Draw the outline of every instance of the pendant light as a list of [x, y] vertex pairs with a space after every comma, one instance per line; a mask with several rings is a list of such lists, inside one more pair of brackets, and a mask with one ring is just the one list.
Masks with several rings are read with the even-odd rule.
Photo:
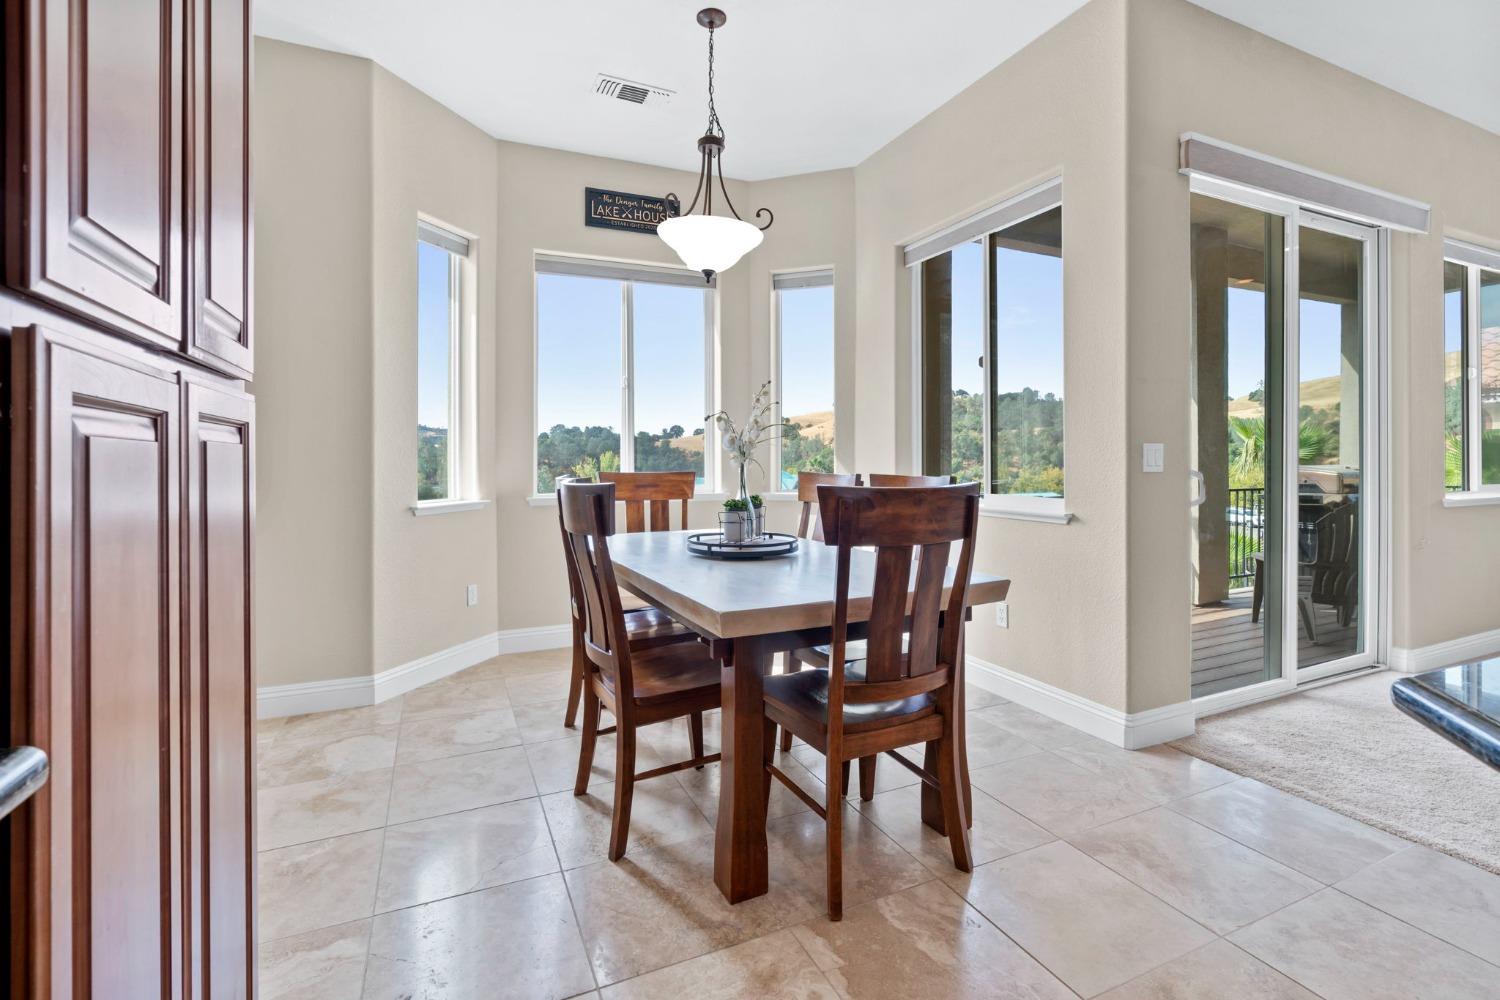
[[[711, 7], [698, 11], [696, 22], [708, 30], [708, 124], [704, 134], [697, 142], [701, 161], [698, 182], [694, 197], [685, 214], [680, 211], [681, 201], [671, 192], [664, 198], [669, 216], [658, 225], [657, 234], [672, 248], [687, 267], [702, 272], [710, 283], [715, 274], [731, 267], [762, 241], [762, 232], [772, 224], [775, 215], [768, 209], [760, 208], [754, 216], [767, 216], [766, 225], [758, 227], [742, 220], [727, 194], [722, 173], [724, 134], [714, 103], [714, 32], [728, 19], [722, 10]], [[712, 190], [716, 174], [722, 200], [732, 216], [712, 214], [714, 198]], [[692, 214], [702, 204], [701, 214]]]

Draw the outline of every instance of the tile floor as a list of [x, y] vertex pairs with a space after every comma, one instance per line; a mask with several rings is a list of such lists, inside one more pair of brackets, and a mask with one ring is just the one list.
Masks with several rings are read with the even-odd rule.
[[[1167, 748], [1126, 753], [985, 692], [971, 689], [969, 733], [975, 812], [973, 874], [953, 870], [945, 841], [920, 825], [916, 779], [899, 767], [881, 766], [875, 800], [848, 803], [845, 836], [845, 921], [832, 925], [824, 915], [821, 821], [778, 784], [769, 819], [771, 892], [731, 908], [711, 879], [718, 774], [714, 766], [647, 781], [637, 788], [629, 853], [618, 865], [605, 860], [613, 776], [612, 737], [602, 737], [588, 796], [570, 794], [579, 738], [560, 724], [568, 677], [560, 651], [502, 656], [380, 706], [263, 722], [260, 729], [260, 982], [262, 1000], [456, 1000], [474, 998], [830, 997], [1187, 998], [1493, 998], [1500, 994], [1500, 878]], [[687, 728], [679, 722], [643, 731], [641, 769], [687, 756]], [[819, 755], [799, 743], [782, 765], [820, 799]]]

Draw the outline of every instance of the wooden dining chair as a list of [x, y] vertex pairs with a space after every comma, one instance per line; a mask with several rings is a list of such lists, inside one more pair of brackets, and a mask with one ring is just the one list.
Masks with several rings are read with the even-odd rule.
[[801, 505], [800, 519], [796, 534], [799, 538], [823, 541], [817, 489], [819, 485], [842, 486], [862, 486], [861, 476], [857, 474], [840, 474], [802, 471], [797, 474], [796, 496]]
[[671, 501], [680, 501], [680, 531], [688, 528], [688, 503], [694, 496], [696, 474], [691, 470], [658, 472], [600, 472], [599, 481], [614, 483], [616, 490], [615, 499], [624, 503], [626, 515], [626, 533], [671, 530]]
[[953, 484], [957, 482], [957, 477], [952, 475], [938, 475], [870, 474], [868, 478], [870, 487], [907, 488], [930, 487]]
[[[960, 742], [963, 631], [978, 514], [979, 484], [893, 489], [824, 486], [819, 490], [826, 544], [838, 547], [830, 667], [768, 677], [764, 681], [766, 796], [774, 776], [826, 820], [827, 912], [834, 921], [842, 917], [842, 772], [845, 762], [885, 752], [916, 773], [927, 788], [936, 790], [939, 806], [929, 806], [930, 794], [924, 790], [923, 818], [947, 833], [957, 870], [972, 870]], [[787, 729], [825, 755], [825, 800], [821, 805], [775, 765], [771, 742], [773, 724]], [[851, 554], [859, 546], [875, 547], [875, 568], [865, 653], [860, 670], [847, 660]], [[955, 541], [961, 543], [946, 609], [941, 596]], [[895, 751], [919, 743], [926, 747], [922, 766]]]
[[[880, 488], [917, 488], [950, 485], [956, 481], [956, 476], [936, 476], [875, 473], [869, 475], [869, 486]], [[789, 662], [796, 661], [806, 666], [825, 667], [829, 661], [829, 646], [818, 646], [794, 651], [788, 655]], [[861, 799], [867, 802], [873, 798], [875, 785], [876, 757], [860, 760], [859, 770]], [[792, 738], [784, 729], [779, 740], [782, 751], [790, 751]], [[857, 642], [851, 645], [850, 660], [862, 656], [862, 645]], [[817, 482], [812, 486], [813, 502], [817, 501]], [[847, 793], [848, 771], [845, 767], [843, 784]], [[807, 521], [808, 513], [804, 506], [803, 521]], [[801, 482], [799, 473], [799, 500], [801, 496]], [[856, 474], [856, 485], [860, 485]]]
[[[613, 861], [625, 855], [634, 783], [718, 761], [721, 754], [703, 754], [702, 712], [720, 707], [720, 664], [701, 642], [676, 642], [635, 650], [630, 640], [608, 547], [615, 484], [570, 482], [560, 486], [563, 529], [578, 572], [583, 596], [585, 673], [582, 741], [574, 795], [586, 794], [598, 735], [613, 730], [616, 738], [615, 790], [608, 858]], [[685, 716], [690, 720], [691, 758], [638, 773], [635, 769], [637, 730], [641, 727]], [[608, 710], [616, 721], [611, 729], [600, 729], [601, 710]]]
[[[587, 657], [584, 651], [585, 603], [582, 584], [562, 517], [562, 486], [568, 483], [589, 481], [576, 477], [560, 477], [556, 480], [559, 522], [570, 596], [572, 657], [570, 684], [564, 722], [566, 728], [574, 728], [586, 676]], [[625, 626], [632, 650], [642, 650], [675, 642], [696, 641], [696, 634], [656, 608], [648, 606], [624, 611]], [[612, 505], [607, 512], [606, 534], [613, 534], [614, 509]]]

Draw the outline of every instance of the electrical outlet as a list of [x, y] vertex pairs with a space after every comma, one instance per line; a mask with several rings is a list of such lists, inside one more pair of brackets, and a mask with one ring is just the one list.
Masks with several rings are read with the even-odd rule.
[[477, 584], [469, 584], [466, 589], [466, 606], [473, 607], [478, 604], [479, 596]]
[[995, 623], [998, 628], [1008, 628], [1008, 602], [998, 602], [995, 606]]

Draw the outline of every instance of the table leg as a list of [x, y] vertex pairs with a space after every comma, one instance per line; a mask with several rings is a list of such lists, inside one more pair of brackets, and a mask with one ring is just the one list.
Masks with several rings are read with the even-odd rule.
[[763, 777], [763, 677], [771, 668], [772, 656], [761, 640], [751, 637], [734, 639], [731, 658], [722, 673], [720, 792], [715, 851], [715, 881], [723, 895], [733, 904], [765, 893], [768, 888], [768, 858]]

